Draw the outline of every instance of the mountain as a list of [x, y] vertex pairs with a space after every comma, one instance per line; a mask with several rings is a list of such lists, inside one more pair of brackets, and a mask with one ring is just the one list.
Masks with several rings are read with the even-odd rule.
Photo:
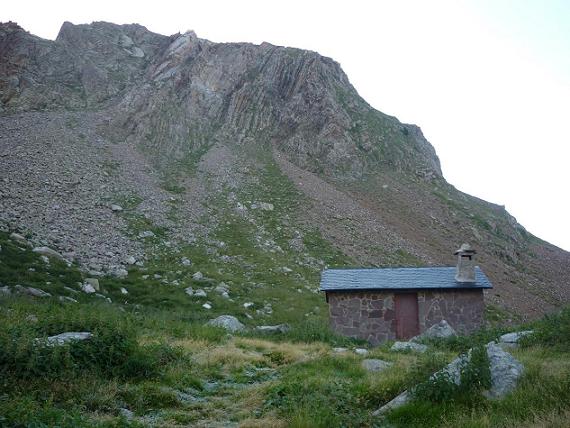
[[[215, 43], [197, 37], [193, 32], [168, 36], [156, 34], [139, 25], [118, 25], [102, 22], [83, 25], [64, 23], [55, 41], [43, 40], [10, 23], [0, 24], [0, 165], [0, 224], [4, 230], [17, 230], [29, 235], [32, 242], [56, 248], [93, 275], [107, 273], [124, 276], [124, 268], [136, 264], [142, 270], [187, 256], [198, 268], [253, 289], [283, 287], [292, 306], [309, 291], [313, 300], [320, 270], [326, 265], [394, 266], [455, 264], [452, 253], [463, 242], [470, 242], [478, 251], [479, 263], [496, 286], [487, 296], [490, 317], [513, 321], [549, 312], [570, 302], [570, 254], [530, 234], [504, 208], [460, 192], [444, 180], [436, 152], [417, 126], [403, 123], [370, 107], [358, 94], [337, 62], [313, 52], [267, 44]], [[474, 167], [470, 172], [474, 180], [485, 171]]]

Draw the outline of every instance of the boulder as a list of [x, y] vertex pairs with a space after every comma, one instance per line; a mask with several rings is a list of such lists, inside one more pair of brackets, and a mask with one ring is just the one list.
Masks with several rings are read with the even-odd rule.
[[391, 367], [393, 363], [385, 361], [378, 359], [364, 359], [361, 364], [361, 365], [365, 370], [373, 372], [379, 372]]
[[128, 294], [128, 290], [126, 288], [122, 287], [120, 289], [121, 294], [126, 295]]
[[533, 334], [535, 332], [532, 330], [526, 330], [528, 331], [514, 332], [505, 334], [499, 337], [499, 343], [517, 344], [519, 340], [523, 337]]
[[362, 348], [355, 348], [354, 351], [357, 355], [366, 355], [370, 352], [366, 349]]
[[408, 351], [422, 353], [426, 352], [427, 348], [427, 346], [422, 344], [411, 342], [404, 342], [396, 341], [391, 348], [392, 351], [400, 352], [401, 351]]
[[224, 328], [226, 330], [232, 332], [242, 331], [245, 330], [245, 326], [235, 317], [230, 315], [222, 315], [218, 317], [209, 321], [208, 321], [207, 325]]
[[193, 279], [198, 281], [203, 279], [203, 274], [201, 272], [197, 272], [192, 275], [192, 277]]
[[[65, 332], [67, 333], [62, 333], [58, 335], [48, 337], [45, 341], [47, 346], [54, 346], [63, 345], [70, 342], [88, 340], [92, 338], [92, 333], [88, 332]], [[34, 340], [37, 342], [42, 342], [42, 339], [38, 338]]]
[[54, 250], [48, 247], [43, 246], [45, 247], [36, 247], [32, 249], [32, 251], [41, 255], [48, 257], [54, 258], [62, 261], [67, 262], [67, 261], [61, 254]]
[[132, 265], [136, 263], [136, 258], [132, 256], [130, 256], [125, 260], [127, 264]]
[[10, 234], [9, 238], [14, 241], [15, 241], [18, 243], [26, 245], [30, 245], [27, 239], [23, 236], [17, 233], [14, 232]]
[[40, 289], [35, 288], [31, 287], [24, 287], [20, 285], [17, 285], [13, 288], [19, 293], [27, 294], [31, 296], [43, 298], [46, 297], [51, 297], [51, 294]]
[[185, 293], [189, 296], [193, 296], [193, 289], [192, 287], [188, 287], [184, 289]]
[[491, 388], [483, 394], [488, 398], [493, 399], [498, 399], [503, 397], [515, 388], [518, 380], [523, 373], [524, 366], [510, 354], [502, 349], [500, 346], [493, 342], [486, 345], [487, 350], [487, 354], [490, 363], [491, 379]]
[[389, 411], [402, 406], [410, 401], [411, 396], [408, 391], [404, 391], [389, 402], [378, 409], [371, 414], [374, 416], [379, 416]]
[[139, 238], [146, 238], [153, 237], [155, 236], [154, 232], [150, 231], [143, 231], [138, 234]]
[[255, 330], [262, 333], [287, 333], [292, 328], [287, 324], [280, 324], [276, 325], [268, 325], [256, 326]]
[[210, 303], [205, 303], [201, 306], [204, 308], [210, 310], [208, 309], [212, 309], [212, 307]]
[[[522, 374], [524, 369], [523, 365], [510, 354], [502, 349], [496, 342], [491, 342], [486, 345], [486, 350], [489, 361], [489, 366], [491, 374], [491, 386], [489, 390], [482, 392], [484, 396], [490, 399], [500, 399], [513, 390], [516, 386], [518, 380]], [[471, 349], [466, 353], [456, 358], [443, 369], [433, 374], [429, 379], [433, 379], [442, 373], [446, 373], [449, 379], [457, 385], [461, 384], [461, 372], [463, 367], [470, 361], [472, 351]], [[374, 412], [373, 415], [378, 416], [388, 411], [406, 404], [413, 396], [407, 391], [405, 391]]]
[[190, 266], [192, 263], [190, 259], [186, 257], [183, 257], [180, 262], [184, 266]]
[[123, 210], [123, 209], [120, 205], [114, 204], [113, 203], [110, 207], [112, 211], [117, 212], [119, 212]]
[[446, 320], [441, 320], [441, 321], [433, 325], [421, 334], [411, 339], [410, 341], [413, 342], [428, 338], [445, 338], [452, 337], [457, 335], [454, 329], [448, 324]]
[[126, 269], [122, 268], [115, 268], [110, 272], [112, 276], [119, 278], [124, 278], [128, 276], [128, 272]]

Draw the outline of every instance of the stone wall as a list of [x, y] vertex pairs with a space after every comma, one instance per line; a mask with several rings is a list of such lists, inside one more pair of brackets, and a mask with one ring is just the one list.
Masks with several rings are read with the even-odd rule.
[[327, 294], [329, 307], [331, 329], [344, 336], [366, 340], [375, 345], [391, 339], [395, 339], [396, 324], [393, 293], [369, 292], [336, 292]]
[[457, 331], [461, 333], [469, 333], [480, 328], [483, 324], [484, 311], [485, 307], [483, 293], [482, 289], [467, 290], [463, 289], [461, 290], [449, 290], [443, 291], [435, 290], [431, 290], [418, 293], [418, 303], [420, 330], [422, 332], [426, 329], [444, 319]]
[[[330, 292], [326, 294], [329, 305], [330, 325], [334, 331], [345, 336], [366, 340], [374, 346], [388, 340], [396, 340], [396, 318], [393, 292], [380, 292]], [[418, 291], [418, 312], [420, 332], [424, 331], [444, 318], [455, 329], [461, 333], [469, 333], [483, 326], [484, 302], [482, 289], [470, 290]]]

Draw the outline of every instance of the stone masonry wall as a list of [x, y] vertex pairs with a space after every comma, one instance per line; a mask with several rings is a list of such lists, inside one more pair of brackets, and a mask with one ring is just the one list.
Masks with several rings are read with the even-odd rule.
[[481, 289], [469, 290], [449, 290], [443, 291], [431, 290], [418, 293], [418, 305], [420, 328], [421, 333], [431, 326], [444, 319], [457, 331], [461, 333], [469, 333], [479, 328], [483, 325], [484, 312], [485, 306], [483, 292]]
[[396, 324], [393, 293], [365, 292], [334, 292], [327, 295], [329, 304], [330, 322], [331, 327], [335, 332], [349, 337], [367, 340], [374, 346], [388, 340], [395, 339]]
[[[374, 346], [388, 340], [396, 340], [396, 318], [393, 292], [328, 292], [327, 296], [329, 305], [330, 323], [332, 329], [341, 335], [366, 340]], [[469, 333], [483, 326], [484, 305], [483, 290], [474, 290], [418, 291], [418, 312], [420, 332], [424, 331], [431, 326], [444, 319], [455, 329], [461, 333]]]

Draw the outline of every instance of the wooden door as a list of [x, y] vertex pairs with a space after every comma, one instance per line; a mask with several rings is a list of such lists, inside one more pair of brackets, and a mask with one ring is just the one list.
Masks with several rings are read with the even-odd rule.
[[396, 326], [396, 335], [397, 339], [409, 339], [419, 334], [418, 302], [417, 293], [403, 293], [399, 294], [395, 294], [395, 304]]

